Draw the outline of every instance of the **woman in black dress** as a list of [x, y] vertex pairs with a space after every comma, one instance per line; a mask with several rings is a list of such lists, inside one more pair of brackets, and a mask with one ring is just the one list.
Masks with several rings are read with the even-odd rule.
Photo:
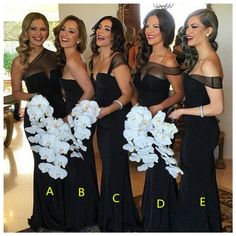
[[[65, 17], [54, 30], [55, 38], [55, 45], [57, 49], [58, 64], [62, 71], [62, 78], [59, 80], [64, 91], [65, 97], [67, 114], [71, 113], [72, 110], [79, 101], [86, 100], [90, 100], [94, 94], [94, 89], [87, 72], [87, 66], [81, 55], [85, 51], [87, 38], [86, 29], [83, 21], [75, 16], [71, 15]], [[80, 231], [86, 230], [84, 227], [97, 224], [98, 206], [98, 198], [99, 196], [95, 163], [92, 139], [93, 137], [94, 125], [91, 130], [91, 134], [90, 139], [82, 141], [87, 148], [86, 152], [80, 151], [84, 159], [73, 157], [71, 157], [71, 151], [68, 156], [68, 163], [66, 167], [68, 174], [65, 180], [65, 211], [66, 231]]]
[[184, 173], [181, 179], [178, 202], [178, 208], [176, 218], [175, 227], [175, 231], [201, 232], [217, 232], [221, 231], [220, 207], [215, 172], [215, 166], [213, 153], [218, 141], [219, 135], [219, 129], [217, 121], [215, 117], [223, 112], [223, 96], [222, 83], [223, 73], [219, 57], [216, 53], [217, 47], [215, 40], [217, 35], [218, 21], [214, 12], [208, 9], [200, 9], [189, 15], [185, 22], [183, 33], [184, 50], [187, 60], [188, 69], [184, 81], [184, 86], [186, 95], [185, 102], [185, 108], [177, 110], [170, 114], [170, 118], [177, 119], [184, 114], [184, 137], [182, 142], [181, 159], [181, 166]]
[[[60, 75], [57, 69], [56, 57], [55, 53], [44, 48], [43, 45], [47, 38], [49, 33], [49, 25], [47, 20], [43, 14], [33, 12], [28, 14], [24, 19], [22, 25], [22, 31], [19, 38], [19, 45], [16, 49], [19, 54], [12, 63], [11, 71], [12, 93], [16, 100], [28, 100], [38, 93], [45, 96], [54, 110], [53, 114], [55, 118], [62, 118], [66, 116], [65, 104], [61, 94], [60, 86], [58, 80]], [[33, 231], [41, 231], [43, 227], [49, 230], [56, 230], [60, 231], [64, 229], [65, 222], [64, 221], [64, 181], [60, 179], [53, 179], [47, 174], [43, 174], [38, 167], [38, 166], [41, 161], [39, 154], [33, 151], [34, 159], [34, 169], [33, 192], [33, 214], [28, 223]], [[24, 128], [31, 126], [27, 112], [25, 112], [24, 121]], [[24, 92], [22, 89], [22, 81], [24, 79], [28, 92]], [[32, 135], [26, 132], [27, 137]], [[34, 144], [29, 141], [31, 146]], [[47, 194], [49, 189], [50, 194]]]
[[[155, 9], [148, 13], [144, 20], [144, 27], [140, 34], [140, 47], [137, 57], [137, 72], [134, 76], [133, 82], [135, 87], [132, 100], [134, 104], [139, 103], [139, 105], [148, 107], [153, 116], [159, 111], [166, 112], [168, 108], [180, 101], [184, 97], [181, 71], [172, 52], [169, 47], [174, 38], [175, 23], [171, 14], [165, 9]], [[152, 232], [163, 231], [167, 232], [172, 231], [173, 221], [173, 217], [175, 212], [177, 197], [177, 189], [176, 180], [167, 172], [165, 162], [160, 156], [158, 161], [153, 168], [147, 170], [143, 195], [142, 212], [142, 223], [143, 231]], [[171, 83], [173, 91], [169, 97], [170, 85]]]
[[123, 135], [124, 123], [126, 116], [130, 109], [131, 89], [130, 82], [131, 78], [130, 71], [124, 56], [124, 42], [125, 42], [122, 23], [117, 18], [110, 16], [106, 16], [99, 20], [97, 24], [93, 27], [94, 33], [92, 36], [91, 47], [93, 54], [90, 64], [91, 74], [91, 79], [94, 85], [95, 91], [95, 98], [101, 109], [97, 126], [97, 138], [98, 146], [102, 163], [102, 174], [101, 189], [99, 207], [99, 217], [98, 222], [101, 231], [110, 231], [116, 232], [137, 230], [138, 216], [133, 197], [131, 187], [128, 160], [128, 153], [122, 148], [125, 143]]

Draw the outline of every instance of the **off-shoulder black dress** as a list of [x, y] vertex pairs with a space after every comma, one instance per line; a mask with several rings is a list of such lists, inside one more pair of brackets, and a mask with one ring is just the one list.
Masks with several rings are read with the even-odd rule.
[[[142, 223], [143, 231], [148, 232], [169, 232], [173, 230], [173, 223], [177, 199], [177, 186], [176, 181], [165, 168], [166, 164], [160, 156], [158, 163], [155, 164], [153, 168], [149, 168], [146, 172], [145, 186], [144, 186], [142, 206]], [[170, 84], [167, 79], [167, 75], [178, 75], [182, 73], [179, 67], [166, 67], [160, 64], [152, 62], [148, 62], [145, 66], [142, 67], [141, 71], [135, 74], [133, 81], [138, 93], [138, 101], [141, 106], [149, 107], [160, 103], [166, 99], [169, 95]]]
[[[218, 123], [215, 116], [207, 116], [202, 118], [199, 116], [184, 115], [184, 135], [182, 143], [181, 158], [181, 167], [185, 174], [182, 176], [179, 190], [178, 205], [175, 226], [175, 231], [196, 232], [217, 232], [221, 231], [221, 226], [220, 207], [215, 172], [215, 165], [213, 152], [218, 142], [219, 132]], [[191, 75], [185, 75], [184, 83], [185, 93], [185, 107], [189, 108], [207, 105], [210, 101], [205, 87], [216, 89], [222, 89], [222, 77], [207, 77], [195, 74]]]

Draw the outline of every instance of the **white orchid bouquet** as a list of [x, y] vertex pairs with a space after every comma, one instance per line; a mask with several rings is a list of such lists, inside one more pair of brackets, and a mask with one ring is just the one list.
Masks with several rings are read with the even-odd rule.
[[125, 122], [125, 129], [123, 134], [126, 139], [128, 143], [123, 146], [123, 149], [129, 151], [130, 153], [129, 159], [132, 161], [141, 162], [142, 164], [138, 167], [138, 171], [144, 171], [158, 163], [159, 157], [163, 158], [166, 164], [166, 169], [175, 179], [179, 174], [183, 174], [182, 170], [177, 166], [177, 162], [174, 157], [174, 153], [170, 147], [174, 134], [178, 132], [176, 126], [172, 123], [165, 122], [165, 118], [166, 114], [160, 110], [152, 119], [152, 115], [147, 107], [139, 106], [134, 106], [131, 110], [127, 115], [127, 119]]
[[72, 127], [73, 133], [72, 139], [73, 143], [70, 147], [70, 149], [72, 152], [71, 157], [76, 157], [84, 159], [80, 151], [81, 150], [86, 152], [87, 148], [83, 143], [84, 138], [85, 139], [89, 139], [91, 135], [91, 130], [92, 124], [94, 124], [97, 120], [97, 118], [100, 112], [100, 109], [98, 105], [95, 101], [83, 100], [82, 100], [73, 108], [71, 113], [68, 117], [68, 122], [71, 129]]
[[64, 155], [69, 151], [69, 146], [68, 142], [72, 136], [69, 125], [61, 119], [56, 119], [52, 117], [53, 112], [53, 108], [49, 104], [46, 98], [41, 95], [35, 95], [26, 105], [31, 127], [24, 128], [27, 132], [33, 135], [28, 138], [31, 143], [35, 143], [37, 145], [32, 145], [31, 147], [34, 152], [39, 153], [41, 160], [44, 160], [38, 166], [40, 170], [44, 173], [48, 173], [51, 177], [55, 179], [59, 178], [63, 179], [67, 176], [67, 172], [65, 168], [68, 162], [68, 158]]
[[[32, 150], [40, 155], [41, 160], [43, 160], [38, 166], [40, 170], [44, 173], [48, 173], [50, 177], [55, 179], [59, 178], [64, 179], [67, 175], [66, 166], [68, 162], [66, 155], [71, 149], [80, 149], [86, 150], [84, 146], [78, 142], [75, 142], [75, 138], [71, 131], [71, 127], [76, 127], [77, 120], [70, 120], [70, 123], [66, 123], [60, 118], [57, 119], [52, 116], [53, 112], [53, 108], [49, 104], [46, 98], [41, 95], [35, 95], [27, 104], [27, 111], [31, 125], [30, 127], [25, 128], [26, 132], [34, 135], [29, 137], [29, 142], [37, 144], [31, 146]], [[96, 113], [92, 120], [93, 122], [96, 121], [97, 113]], [[85, 131], [86, 135], [82, 137], [89, 138], [90, 135]], [[81, 158], [81, 155], [75, 155], [75, 152], [72, 153], [79, 158]], [[84, 119], [82, 117], [77, 119], [79, 120]], [[71, 146], [71, 139], [73, 143]], [[90, 101], [87, 102], [90, 104]], [[89, 125], [89, 121], [87, 124]]]

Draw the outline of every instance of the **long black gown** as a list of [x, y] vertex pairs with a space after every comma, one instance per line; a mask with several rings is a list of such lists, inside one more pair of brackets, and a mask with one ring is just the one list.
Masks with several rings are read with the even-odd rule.
[[[178, 205], [175, 226], [175, 231], [190, 232], [221, 232], [221, 226], [220, 207], [215, 172], [215, 165], [213, 152], [218, 142], [219, 134], [219, 128], [215, 116], [202, 118], [199, 116], [184, 115], [184, 135], [182, 143], [181, 154], [180, 158], [182, 171], [184, 171], [184, 175], [182, 176], [179, 190]], [[216, 89], [222, 88], [222, 79], [219, 77], [206, 77], [198, 75], [186, 75], [184, 80], [185, 96], [185, 107], [196, 107], [209, 104], [209, 98], [205, 86]]]
[[[33, 192], [33, 215], [29, 220], [29, 224], [32, 230], [35, 231], [42, 230], [39, 228], [46, 228], [46, 229], [59, 231], [63, 230], [65, 225], [64, 216], [64, 181], [60, 179], [55, 180], [47, 174], [43, 174], [38, 167], [38, 165], [41, 161], [40, 157], [38, 153], [33, 152], [34, 160]], [[50, 104], [55, 109], [53, 114], [55, 118], [62, 118], [66, 116], [66, 112], [64, 100], [63, 100], [58, 79], [60, 76], [56, 63], [56, 56], [54, 52], [44, 49], [30, 64], [23, 74], [22, 78], [25, 82], [27, 89], [29, 93], [39, 93], [46, 97]], [[25, 111], [24, 122], [24, 127], [30, 127], [29, 115]], [[27, 137], [27, 138], [32, 135], [26, 132], [25, 132]], [[35, 145], [29, 142], [31, 146]], [[46, 194], [49, 190], [50, 194]]]
[[[145, 184], [143, 193], [142, 210], [142, 226], [144, 232], [171, 232], [173, 229], [173, 223], [177, 199], [177, 186], [175, 178], [173, 178], [165, 168], [166, 165], [163, 159], [159, 157], [158, 163], [155, 164], [153, 168], [149, 168], [146, 172]], [[179, 75], [181, 72], [179, 67], [166, 67], [160, 64], [152, 62], [148, 62], [145, 66], [142, 67], [141, 72], [136, 73], [134, 76], [134, 84], [137, 90], [139, 105], [148, 107], [154, 105], [159, 104], [169, 96], [169, 90], [170, 84], [166, 77], [167, 74], [174, 75]]]
[[[94, 124], [91, 129], [91, 136], [89, 140], [83, 140], [83, 144], [88, 148], [85, 152], [81, 151], [83, 159], [78, 158], [74, 157], [70, 157], [70, 152], [68, 155], [68, 163], [66, 168], [68, 175], [65, 179], [65, 215], [66, 231], [81, 231], [86, 230], [87, 226], [97, 225], [98, 208], [98, 204], [99, 196], [96, 171], [94, 154], [92, 138], [95, 128]], [[83, 91], [76, 81], [71, 79], [61, 79], [60, 82], [63, 89], [65, 93], [66, 107], [67, 113], [69, 114], [78, 102], [82, 95]]]
[[[102, 163], [102, 172], [101, 189], [99, 207], [99, 226], [101, 231], [109, 232], [136, 231], [139, 222], [138, 219], [138, 214], [135, 205], [132, 193], [128, 160], [128, 153], [122, 147], [126, 142], [123, 136], [124, 127], [124, 123], [127, 113], [130, 111], [131, 105], [129, 104], [124, 106], [121, 110], [118, 110], [104, 117], [97, 122], [97, 138], [98, 146]], [[127, 64], [124, 58], [120, 53], [113, 56], [113, 57], [107, 73], [98, 73], [95, 79], [95, 81], [92, 74], [90, 75], [95, 88], [95, 99], [101, 108], [109, 105], [121, 96], [121, 92], [114, 76], [111, 75], [111, 71], [121, 65]]]

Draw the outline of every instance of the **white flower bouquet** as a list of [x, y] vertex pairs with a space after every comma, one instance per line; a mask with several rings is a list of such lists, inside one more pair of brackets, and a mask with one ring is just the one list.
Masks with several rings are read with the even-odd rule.
[[[30, 127], [25, 128], [26, 132], [34, 135], [28, 137], [30, 142], [37, 144], [31, 146], [32, 150], [40, 155], [41, 160], [43, 160], [38, 167], [44, 173], [48, 173], [50, 177], [55, 179], [59, 178], [64, 179], [67, 175], [66, 166], [68, 162], [66, 155], [70, 150], [73, 150], [71, 157], [83, 158], [79, 152], [79, 149], [86, 150], [86, 147], [82, 143], [83, 139], [90, 137], [91, 133], [87, 131], [87, 127], [91, 127], [91, 123], [95, 122], [99, 112], [95, 102], [91, 101], [84, 101], [77, 105], [73, 110], [73, 116], [75, 119], [68, 117], [69, 123], [64, 122], [61, 118], [57, 119], [53, 118], [53, 110], [46, 98], [41, 95], [35, 95], [27, 104], [27, 111], [31, 125]], [[76, 139], [71, 132], [71, 127], [74, 127]], [[85, 114], [88, 114], [89, 118], [85, 119]], [[77, 149], [77, 153], [73, 151]], [[73, 144], [70, 143], [72, 139]], [[87, 108], [87, 113], [85, 111]]]
[[74, 157], [83, 158], [82, 154], [79, 151], [80, 148], [82, 151], [86, 151], [87, 147], [83, 145], [83, 140], [85, 139], [89, 139], [91, 135], [91, 131], [90, 129], [94, 123], [95, 123], [100, 112], [100, 109], [98, 105], [95, 101], [83, 100], [82, 100], [73, 108], [71, 113], [68, 117], [68, 121], [70, 128], [73, 128], [73, 144], [69, 147], [72, 152], [71, 157]]
[[[129, 159], [132, 161], [141, 162], [142, 164], [138, 167], [138, 171], [144, 171], [148, 169], [153, 167], [155, 163], [158, 163], [159, 156], [164, 159], [166, 165], [166, 169], [175, 179], [179, 174], [183, 174], [182, 170], [177, 166], [177, 162], [174, 157], [174, 153], [170, 147], [174, 134], [178, 132], [178, 131], [175, 125], [170, 123], [165, 122], [165, 118], [166, 114], [160, 110], [152, 119], [152, 115], [147, 107], [139, 106], [134, 106], [131, 110], [127, 115], [127, 119], [125, 122], [125, 129], [123, 134], [126, 139], [128, 143], [123, 146], [123, 149], [129, 151], [130, 153]], [[159, 155], [156, 154], [155, 150], [157, 151]]]

